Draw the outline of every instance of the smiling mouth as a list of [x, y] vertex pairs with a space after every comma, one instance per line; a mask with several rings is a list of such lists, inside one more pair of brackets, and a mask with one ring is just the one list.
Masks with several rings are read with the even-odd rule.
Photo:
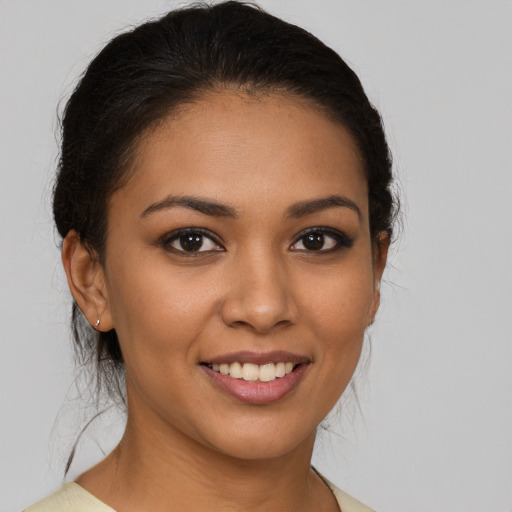
[[235, 379], [239, 379], [250, 382], [270, 382], [283, 377], [291, 373], [297, 365], [292, 362], [280, 362], [274, 363], [272, 362], [260, 365], [252, 363], [246, 363], [234, 362], [232, 363], [207, 363], [204, 365], [212, 370], [221, 374]]
[[239, 401], [254, 405], [268, 405], [280, 401], [295, 391], [302, 381], [312, 361], [308, 356], [296, 354], [285, 351], [275, 351], [264, 353], [260, 353], [252, 351], [241, 351], [239, 352], [219, 355], [201, 362], [200, 366], [209, 378], [211, 383]]

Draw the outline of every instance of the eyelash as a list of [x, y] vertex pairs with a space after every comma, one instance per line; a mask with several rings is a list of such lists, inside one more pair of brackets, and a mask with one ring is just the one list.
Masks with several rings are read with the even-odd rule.
[[[320, 254], [332, 253], [340, 250], [344, 248], [351, 248], [355, 240], [353, 238], [340, 231], [331, 228], [323, 227], [313, 227], [305, 230], [298, 235], [292, 245], [292, 250], [315, 254], [315, 253]], [[334, 242], [334, 246], [327, 249], [320, 248], [316, 250], [303, 248], [304, 249], [293, 249], [293, 247], [302, 241], [302, 245], [304, 246], [304, 241], [308, 235], [321, 235], [324, 239], [325, 243], [325, 237], [331, 238]]]
[[[202, 253], [220, 252], [224, 252], [225, 250], [221, 243], [218, 241], [218, 237], [215, 237], [210, 231], [200, 228], [187, 228], [185, 229], [181, 229], [164, 236], [160, 241], [160, 244], [165, 250], [189, 257], [196, 257], [204, 254]], [[183, 249], [183, 245], [180, 244], [182, 248], [172, 247], [173, 242], [179, 242], [180, 238], [187, 235], [198, 235], [201, 239], [201, 243], [198, 249], [189, 251]], [[204, 239], [208, 239], [212, 243], [218, 248], [205, 250], [200, 250], [204, 244]]]
[[[196, 257], [202, 255], [202, 253], [221, 252], [225, 252], [225, 249], [216, 236], [209, 231], [201, 228], [186, 228], [171, 233], [162, 237], [159, 243], [165, 250], [188, 257]], [[354, 239], [342, 232], [331, 228], [321, 227], [312, 227], [300, 233], [290, 247], [291, 251], [318, 254], [323, 254], [335, 252], [344, 248], [349, 248], [353, 245]], [[323, 238], [318, 240], [325, 246], [325, 238], [331, 238], [334, 242], [334, 246], [327, 249], [322, 248], [316, 249], [307, 249], [304, 244], [305, 239], [310, 235], [319, 235]], [[186, 250], [183, 247], [183, 241], [180, 243], [180, 238], [187, 235], [196, 235], [196, 242], [200, 242], [199, 247], [195, 250]], [[205, 238], [217, 247], [211, 249], [201, 250], [204, 244]], [[174, 242], [179, 242], [182, 248], [172, 247]], [[303, 248], [293, 248], [302, 241]], [[190, 239], [190, 243], [194, 243], [194, 239]], [[314, 244], [316, 240], [311, 240]]]

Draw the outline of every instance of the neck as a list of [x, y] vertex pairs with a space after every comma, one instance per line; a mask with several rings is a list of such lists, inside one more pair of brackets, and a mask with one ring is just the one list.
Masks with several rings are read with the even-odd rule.
[[[265, 510], [337, 510], [333, 497], [318, 477], [309, 467], [315, 438], [314, 431], [300, 445], [290, 452], [270, 459], [242, 459], [223, 454], [192, 439], [173, 429], [163, 431], [135, 418], [129, 416], [126, 431], [120, 444], [102, 463], [82, 475], [77, 482], [97, 497], [119, 512], [143, 511], [168, 512], [170, 503], [173, 510], [198, 512], [215, 509], [225, 511], [251, 510], [255, 512]], [[319, 502], [325, 504], [324, 508], [319, 507]]]

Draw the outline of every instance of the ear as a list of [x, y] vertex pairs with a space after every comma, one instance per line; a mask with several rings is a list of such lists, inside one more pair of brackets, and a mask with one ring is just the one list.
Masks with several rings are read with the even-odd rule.
[[375, 317], [380, 305], [380, 286], [383, 273], [386, 265], [390, 241], [390, 237], [388, 233], [384, 231], [379, 233], [377, 240], [374, 242], [373, 255], [373, 298], [370, 316], [370, 324], [373, 323]]
[[89, 248], [80, 238], [80, 236], [73, 230], [68, 233], [63, 242], [62, 251], [62, 260], [70, 290], [76, 302], [88, 321], [96, 330], [107, 331], [112, 329], [113, 325], [104, 273], [96, 253]]

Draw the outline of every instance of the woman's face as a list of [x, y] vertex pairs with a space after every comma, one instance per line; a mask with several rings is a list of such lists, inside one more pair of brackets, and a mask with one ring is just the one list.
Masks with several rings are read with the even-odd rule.
[[367, 188], [358, 149], [345, 129], [299, 98], [277, 95], [250, 97], [239, 92], [210, 93], [172, 116], [141, 141], [132, 177], [111, 199], [104, 271], [112, 324], [118, 334], [126, 366], [129, 419], [149, 431], [196, 443], [233, 456], [250, 459], [280, 456], [310, 442], [316, 428], [341, 395], [353, 373], [360, 354], [365, 329], [372, 320], [378, 305], [378, 285], [385, 258], [373, 253], [369, 230]]

